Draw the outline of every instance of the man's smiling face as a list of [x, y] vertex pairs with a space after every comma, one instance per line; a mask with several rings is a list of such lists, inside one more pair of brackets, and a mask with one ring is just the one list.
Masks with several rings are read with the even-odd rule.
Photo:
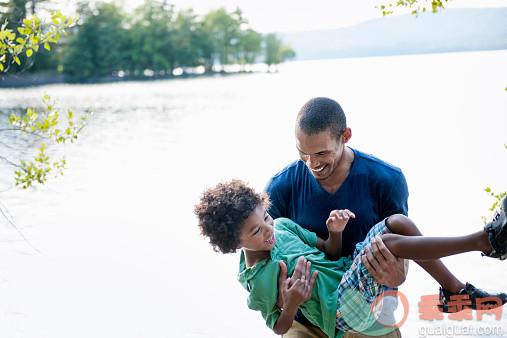
[[296, 131], [296, 144], [300, 158], [306, 165], [316, 180], [323, 181], [331, 177], [335, 171], [342, 156], [344, 151], [344, 145], [342, 141], [343, 133], [338, 139], [333, 135], [329, 129], [316, 134], [310, 135], [306, 134], [298, 128]]

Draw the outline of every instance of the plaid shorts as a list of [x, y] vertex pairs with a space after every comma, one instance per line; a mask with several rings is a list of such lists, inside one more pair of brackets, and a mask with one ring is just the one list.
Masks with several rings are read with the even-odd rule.
[[365, 248], [369, 246], [373, 238], [389, 232], [383, 220], [371, 228], [363, 241], [357, 244], [353, 256], [353, 263], [342, 278], [338, 290], [338, 302], [336, 326], [339, 330], [349, 332], [361, 332], [371, 326], [375, 321], [374, 313], [380, 312], [378, 309], [371, 310], [371, 305], [374, 301], [376, 297], [384, 291], [386, 287], [377, 283], [368, 271], [362, 261], [361, 256], [365, 251]]

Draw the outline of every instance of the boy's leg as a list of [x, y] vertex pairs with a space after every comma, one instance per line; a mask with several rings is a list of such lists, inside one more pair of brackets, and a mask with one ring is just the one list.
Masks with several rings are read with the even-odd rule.
[[396, 330], [393, 331], [385, 335], [377, 336], [371, 336], [365, 335], [361, 333], [357, 333], [349, 332], [345, 333], [344, 337], [342, 338], [366, 338], [370, 337], [383, 338], [400, 338], [401, 336], [400, 330], [397, 327]]
[[327, 338], [328, 336], [322, 331], [319, 328], [315, 327], [306, 326], [294, 320], [292, 325], [288, 332], [282, 335], [283, 338]]
[[416, 225], [407, 217], [402, 215], [393, 215], [387, 219], [386, 224], [391, 233], [382, 235], [382, 240], [391, 253], [398, 257], [412, 259], [424, 269], [445, 289], [451, 292], [455, 293], [464, 288], [465, 284], [459, 281], [445, 266], [438, 258], [470, 251], [481, 251], [487, 253], [491, 251], [491, 246], [486, 232], [482, 231], [467, 236], [449, 237], [423, 237]]
[[489, 239], [488, 234], [482, 230], [470, 235], [450, 237], [423, 237], [416, 225], [407, 217], [403, 215], [393, 215], [386, 220], [386, 225], [392, 234], [385, 234], [382, 239], [388, 248], [395, 256], [415, 260], [432, 260], [456, 254], [473, 251], [480, 251], [484, 253], [490, 253], [492, 249]]
[[431, 237], [423, 237], [416, 225], [408, 217], [401, 215], [393, 215], [386, 220], [386, 226], [391, 232], [391, 234], [382, 235], [382, 240], [391, 253], [398, 257], [408, 258], [412, 259], [431, 275], [443, 288], [454, 293], [464, 288], [465, 284], [458, 280], [447, 268], [440, 259], [433, 259], [436, 257], [447, 256], [451, 254], [465, 252], [460, 250], [470, 247], [470, 243], [463, 247], [459, 240], [449, 243], [446, 238], [442, 238], [441, 246], [443, 246], [443, 251], [449, 250], [460, 251], [451, 253], [439, 251], [434, 244], [435, 239]]
[[[288, 332], [282, 335], [282, 338], [329, 338], [326, 334], [318, 328], [314, 327], [308, 327], [294, 320], [293, 324]], [[360, 333], [346, 332], [345, 333], [343, 338], [366, 338], [370, 337], [381, 338], [401, 338], [401, 333], [397, 327], [395, 330], [387, 334], [383, 335], [368, 336]]]
[[[338, 290], [338, 306], [336, 326], [339, 330], [360, 332], [368, 337], [368, 334], [378, 336], [382, 333], [387, 335], [398, 329], [381, 327], [381, 332], [378, 330], [380, 325], [376, 325], [376, 318], [381, 314], [377, 313], [379, 309], [372, 310], [371, 306], [377, 297], [385, 290], [385, 286], [378, 284], [371, 274], [368, 271], [361, 258], [372, 239], [389, 231], [383, 220], [370, 229], [364, 240], [356, 245], [352, 264], [342, 277]], [[392, 337], [392, 335], [388, 335], [385, 337]]]
[[490, 294], [467, 283], [466, 285], [459, 281], [445, 266], [438, 258], [465, 252], [474, 251], [481, 251], [486, 254], [492, 252], [492, 248], [488, 234], [484, 231], [480, 231], [471, 235], [465, 236], [444, 238], [438, 237], [423, 237], [413, 222], [405, 216], [401, 215], [392, 215], [386, 222], [386, 226], [394, 233], [389, 234], [385, 234], [381, 236], [385, 245], [395, 256], [412, 259], [430, 274], [442, 287], [440, 291], [440, 297], [442, 301], [442, 311], [449, 313], [447, 301], [454, 295], [467, 295], [471, 302], [471, 308], [476, 309], [476, 299], [493, 297], [496, 298], [487, 304], [494, 307], [504, 305], [507, 301], [507, 295], [503, 293], [495, 294]]

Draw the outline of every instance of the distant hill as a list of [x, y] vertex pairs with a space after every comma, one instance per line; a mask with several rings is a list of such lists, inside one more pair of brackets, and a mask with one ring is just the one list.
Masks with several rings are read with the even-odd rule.
[[423, 13], [418, 16], [412, 15], [394, 16], [375, 19], [349, 27], [330, 30], [321, 30], [291, 33], [280, 33], [280, 35], [297, 53], [296, 60], [340, 58], [374, 56], [429, 53], [507, 49], [507, 8], [488, 8], [486, 9], [445, 9], [438, 13]]

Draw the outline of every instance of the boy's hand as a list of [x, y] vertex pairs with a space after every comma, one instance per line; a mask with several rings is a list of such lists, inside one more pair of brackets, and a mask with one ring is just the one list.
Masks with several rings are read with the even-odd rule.
[[[300, 256], [298, 260], [295, 268], [291, 277], [289, 281], [288, 287], [290, 288], [296, 281], [304, 276], [306, 280], [310, 280], [311, 276], [310, 277], [311, 269], [311, 263], [304, 256]], [[278, 280], [278, 289], [279, 291], [276, 305], [279, 309], [283, 308], [283, 304], [282, 285], [288, 278], [288, 273], [286, 264], [282, 261], [279, 261], [280, 267], [280, 272]]]
[[[291, 277], [283, 280], [279, 288], [281, 299], [278, 300], [277, 305], [278, 306], [285, 309], [292, 309], [296, 310], [302, 303], [311, 298], [313, 288], [318, 272], [319, 271], [314, 271], [309, 281], [308, 279], [309, 271], [312, 264], [303, 257], [299, 257], [298, 264], [308, 273], [304, 273], [298, 278]], [[281, 273], [286, 272], [286, 267], [284, 262], [280, 262], [281, 269]]]
[[326, 225], [330, 233], [331, 232], [340, 233], [344, 230], [347, 223], [350, 218], [355, 218], [355, 214], [349, 210], [347, 209], [343, 209], [345, 210], [334, 210], [331, 212], [329, 217], [326, 222]]

